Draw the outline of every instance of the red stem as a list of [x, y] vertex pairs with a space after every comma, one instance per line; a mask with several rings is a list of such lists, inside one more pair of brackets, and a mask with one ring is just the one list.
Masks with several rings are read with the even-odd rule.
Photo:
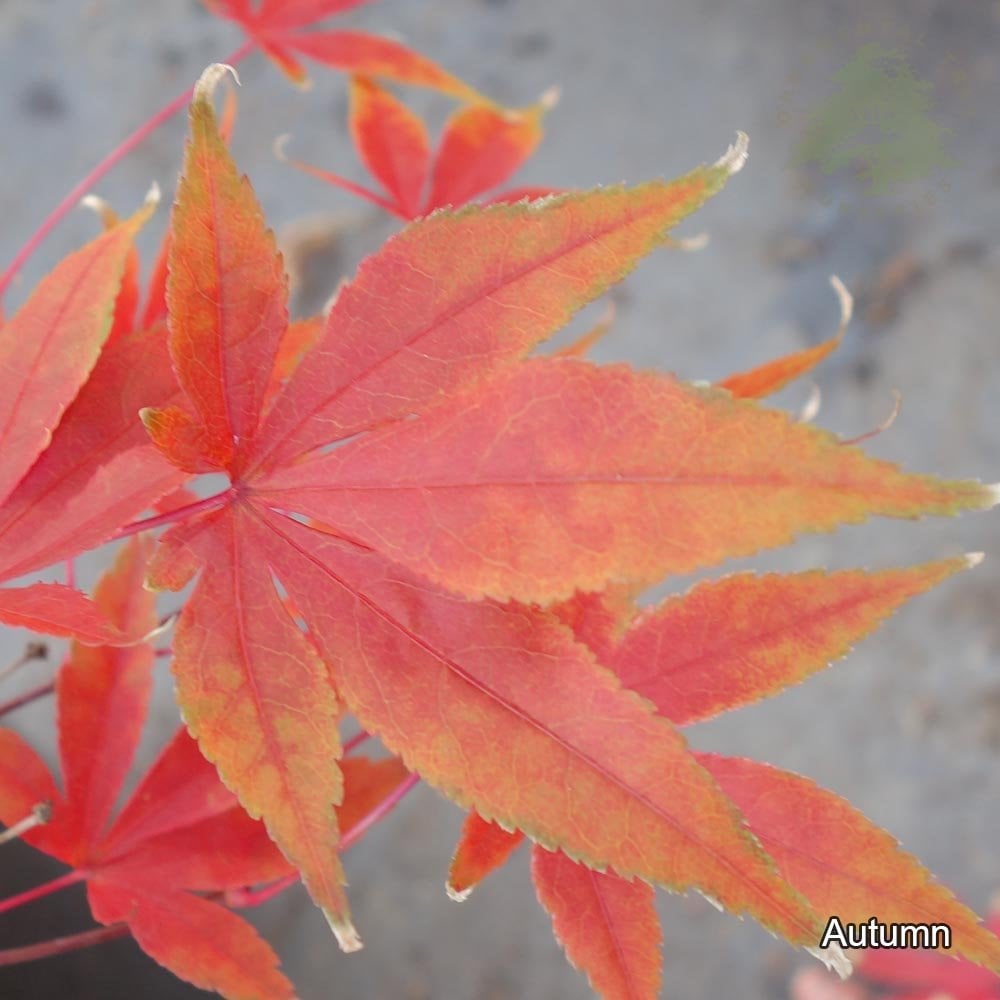
[[25, 946], [0, 950], [0, 967], [34, 961], [92, 946], [107, 941], [113, 940], [128, 935], [128, 924], [120, 923]]
[[55, 688], [55, 681], [50, 681], [29, 690], [18, 696], [0, 704], [0, 718], [11, 712], [53, 692]]
[[344, 743], [343, 748], [343, 752], [345, 756], [368, 740], [372, 735], [363, 729], [356, 734]]
[[409, 216], [393, 203], [379, 195], [360, 185], [341, 176], [296, 159], [285, 159], [288, 164], [330, 185], [342, 188], [352, 194], [375, 205], [390, 214], [405, 221], [409, 221]]
[[409, 775], [391, 794], [384, 799], [342, 837], [338, 846], [339, 851], [346, 851], [366, 835], [371, 828], [389, 814], [421, 780], [418, 774], [413, 773]]
[[[99, 181], [161, 125], [189, 103], [193, 90], [193, 86], [171, 101], [150, 118], [98, 163], [62, 200], [47, 216], [36, 231], [21, 248], [0, 278], [0, 301], [24, 265], [48, 235], [93, 187]], [[246, 57], [254, 48], [254, 41], [247, 41], [223, 61], [233, 66]]]
[[183, 520], [197, 513], [222, 506], [233, 491], [230, 488], [219, 493], [164, 513], [147, 518], [134, 521], [120, 528], [108, 541], [112, 541]]
[[24, 905], [82, 881], [86, 877], [84, 873], [78, 870], [73, 870], [57, 878], [0, 901], [0, 914]]

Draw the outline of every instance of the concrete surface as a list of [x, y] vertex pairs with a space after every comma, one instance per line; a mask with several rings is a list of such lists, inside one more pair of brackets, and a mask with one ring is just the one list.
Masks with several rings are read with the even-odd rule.
[[[858, 295], [859, 315], [841, 352], [822, 369], [822, 425], [851, 436], [879, 424], [898, 388], [905, 402], [894, 428], [871, 443], [872, 452], [936, 474], [1000, 479], [1000, 295], [998, 126], [1000, 5], [966, 0], [821, 3], [779, 0], [732, 6], [712, 0], [547, 0], [390, 0], [345, 18], [343, 23], [393, 31], [503, 102], [525, 104], [554, 82], [564, 88], [544, 145], [519, 181], [568, 186], [673, 175], [720, 154], [739, 127], [752, 136], [748, 168], [683, 231], [710, 231], [712, 244], [700, 254], [659, 253], [616, 294], [620, 323], [594, 355], [710, 379], [822, 338], [835, 325], [837, 309], [826, 278], [837, 272]], [[695, 745], [745, 753], [800, 771], [853, 800], [980, 911], [1000, 882], [1000, 678], [1000, 517], [982, 515], [937, 523], [878, 523], [809, 540], [751, 564], [764, 567], [885, 566], [975, 550], [987, 552], [986, 564], [906, 609], [843, 663], [780, 698], [691, 731]], [[368, 947], [357, 956], [338, 955], [321, 918], [300, 894], [290, 894], [254, 914], [305, 997], [350, 1000], [569, 1000], [589, 996], [585, 981], [565, 964], [531, 892], [523, 855], [460, 907], [444, 897], [443, 881], [461, 814], [425, 789], [346, 859], [355, 916]], [[128, 130], [240, 42], [236, 31], [206, 15], [194, 0], [6, 0], [0, 4], [0, 261], [5, 262], [64, 191]], [[313, 91], [299, 94], [258, 56], [245, 64], [235, 151], [279, 230], [299, 221], [339, 235], [331, 253], [312, 261], [299, 305], [316, 305], [388, 231], [387, 223], [343, 194], [291, 174], [270, 155], [273, 136], [291, 131], [295, 155], [361, 177], [344, 132], [344, 81], [319, 69]], [[832, 146], [803, 164], [804, 142], [845, 85], [863, 103], [876, 87], [857, 89], [858, 52], [873, 43], [900, 55], [928, 101], [920, 113], [945, 130], [938, 137], [949, 164], [916, 179], [890, 169], [886, 193], [873, 193], [857, 163], [831, 170]], [[690, 999], [782, 998], [790, 970], [808, 960], [754, 927], [717, 913], [700, 900], [662, 896], [667, 996]], [[195, 995], [122, 942], [48, 963], [0, 972], [0, 997], [163, 998]], [[180, 118], [160, 132], [98, 189], [124, 210], [136, 203], [154, 177], [169, 191], [178, 166], [184, 123]], [[82, 900], [70, 895], [0, 922], [3, 946], [87, 926]], [[64, 224], [37, 255], [8, 307], [64, 252], [94, 231], [82, 212]], [[45, 877], [27, 850], [5, 846], [0, 881], [4, 895]], [[144, 764], [176, 719], [164, 676], [142, 758]], [[42, 705], [12, 718], [17, 727], [44, 741], [52, 707]], [[24, 636], [5, 632], [0, 664], [13, 657]], [[805, 386], [788, 390], [780, 402], [798, 408], [808, 394]], [[37, 681], [47, 668], [35, 667], [3, 692]], [[108, 557], [101, 551], [85, 562], [89, 581]], [[443, 104], [418, 96], [440, 119]]]

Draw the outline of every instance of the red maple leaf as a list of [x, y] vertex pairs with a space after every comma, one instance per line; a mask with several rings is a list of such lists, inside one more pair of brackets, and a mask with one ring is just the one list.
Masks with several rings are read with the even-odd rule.
[[[157, 447], [182, 469], [224, 471], [232, 483], [207, 510], [164, 535], [150, 578], [155, 586], [177, 588], [201, 573], [177, 627], [174, 668], [181, 707], [203, 750], [250, 811], [261, 815], [347, 948], [355, 945], [338, 862], [326, 848], [338, 835], [330, 805], [342, 795], [335, 725], [343, 703], [420, 775], [465, 805], [595, 868], [681, 890], [698, 888], [734, 912], [748, 912], [793, 943], [816, 945], [822, 925], [816, 909], [746, 830], [741, 814], [664, 713], [630, 691], [543, 605], [621, 578], [637, 585], [874, 514], [910, 517], [993, 505], [993, 488], [908, 475], [778, 413], [664, 376], [558, 358], [520, 359], [667, 237], [668, 229], [716, 190], [743, 160], [743, 148], [672, 183], [606, 189], [536, 203], [437, 213], [392, 239], [339, 295], [325, 329], [270, 404], [274, 366], [287, 333], [286, 280], [254, 196], [218, 136], [208, 96], [221, 71], [213, 68], [196, 89], [186, 163], [174, 215], [168, 290], [171, 357], [187, 401], [143, 414]], [[964, 947], [996, 960], [972, 930]]]
[[320, 21], [366, 4], [370, 0], [204, 0], [209, 10], [238, 24], [265, 54], [275, 62], [290, 79], [301, 85], [307, 82], [307, 74], [299, 58], [304, 57], [340, 70], [439, 90], [464, 100], [484, 100], [476, 91], [429, 59], [392, 40], [364, 32], [345, 30], [315, 30]]
[[[555, 611], [618, 677], [677, 725], [688, 725], [769, 696], [800, 681], [839, 657], [897, 607], [969, 563], [961, 558], [900, 570], [755, 576], [745, 573], [698, 585], [686, 594], [640, 612], [622, 587], [599, 595], [578, 595]], [[1000, 969], [1000, 946], [995, 919], [986, 927], [888, 834], [839, 797], [794, 774], [747, 759], [700, 753], [694, 754], [740, 809], [749, 827], [790, 885], [803, 895], [823, 918], [863, 924], [874, 915], [883, 922], [945, 922], [953, 929], [953, 949], [988, 969], [949, 958], [894, 952], [865, 952], [859, 971], [881, 984], [922, 986], [913, 996], [929, 998], [935, 990], [968, 1000], [985, 1000], [997, 981], [988, 968]], [[534, 847], [532, 871], [540, 900], [552, 916], [555, 931], [573, 964], [587, 974], [596, 991], [609, 1000], [651, 1000], [659, 994], [659, 927], [646, 888], [609, 873], [599, 875], [559, 854]], [[452, 897], [465, 898], [477, 882], [504, 863], [523, 838], [518, 830], [505, 831], [472, 812], [465, 823], [448, 878]], [[800, 1000], [807, 1000], [809, 984], [829, 981], [810, 972]], [[843, 986], [843, 1000], [856, 997], [857, 986]]]
[[[111, 224], [105, 233], [62, 261], [0, 332], [0, 581], [12, 580], [106, 540], [116, 529], [187, 478], [163, 460], [148, 443], [135, 419], [136, 408], [155, 398], [168, 405], [179, 391], [168, 365], [164, 328], [133, 338], [124, 338], [134, 289], [134, 236], [152, 212], [155, 198], [127, 222]], [[0, 621], [50, 634], [73, 637], [92, 644], [135, 640], [111, 627], [85, 595], [61, 584], [40, 583], [0, 590]]]
[[[309, 174], [365, 198], [401, 219], [412, 220], [445, 206], [459, 207], [507, 181], [529, 158], [542, 138], [542, 116], [555, 104], [556, 92], [551, 90], [530, 108], [504, 109], [479, 101], [456, 110], [445, 124], [437, 151], [431, 156], [430, 142], [424, 122], [395, 96], [366, 77], [353, 77], [350, 95], [350, 131], [361, 160], [386, 193], [375, 193], [338, 175], [295, 159], [287, 162]], [[527, 198], [540, 198], [557, 192], [553, 188], [518, 188], [490, 199], [494, 202], [514, 202]], [[284, 159], [283, 146], [278, 147]]]
[[[278, 969], [278, 958], [251, 925], [217, 901], [259, 883], [291, 884], [293, 869], [267, 835], [264, 825], [248, 816], [182, 726], [168, 743], [115, 818], [113, 813], [143, 728], [152, 687], [154, 652], [147, 643], [126, 647], [75, 647], [57, 676], [57, 714], [64, 789], [61, 793], [41, 759], [15, 731], [0, 729], [0, 821], [12, 827], [43, 804], [49, 821], [23, 834], [27, 842], [72, 867], [70, 871], [42, 891], [85, 881], [93, 917], [105, 925], [124, 923], [142, 949], [181, 978], [229, 997], [290, 998], [294, 990]], [[150, 544], [130, 542], [97, 588], [96, 605], [124, 635], [151, 630], [155, 624], [154, 596], [143, 587]], [[346, 842], [353, 842], [371, 814], [408, 776], [397, 758], [374, 762], [358, 758], [344, 762], [347, 793], [338, 811]], [[23, 901], [16, 896], [0, 907], [0, 912]]]

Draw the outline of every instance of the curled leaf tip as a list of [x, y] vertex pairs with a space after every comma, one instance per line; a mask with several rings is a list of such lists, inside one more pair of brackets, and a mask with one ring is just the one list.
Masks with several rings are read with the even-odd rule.
[[697, 890], [699, 895], [714, 908], [721, 913], [725, 912], [723, 905], [717, 898], [701, 890]]
[[748, 156], [749, 137], [744, 131], [738, 131], [736, 140], [719, 159], [715, 164], [716, 167], [725, 169], [732, 176], [743, 168]]
[[835, 972], [843, 980], [848, 979], [853, 971], [853, 964], [843, 949], [838, 945], [833, 945], [823, 948], [807, 948], [806, 951], [821, 961], [829, 970]]
[[453, 887], [450, 883], [446, 883], [446, 891], [449, 898], [456, 902], [463, 902], [471, 895], [473, 887], [469, 887], [463, 890], [459, 890]]
[[79, 203], [79, 207], [86, 210], [94, 212], [99, 218], [101, 222], [106, 228], [110, 228], [116, 224], [118, 220], [117, 214], [108, 202], [104, 199], [94, 194], [89, 194], [81, 198]]
[[144, 205], [155, 207], [160, 203], [162, 191], [157, 181], [153, 181], [144, 198]]
[[809, 396], [799, 413], [798, 418], [798, 422], [803, 423], [810, 423], [815, 419], [819, 412], [822, 401], [822, 394], [820, 388], [817, 383], [812, 383]]
[[291, 139], [290, 133], [284, 133], [277, 136], [274, 141], [272, 147], [274, 156], [281, 162], [287, 162], [287, 157], [286, 148]]
[[195, 85], [193, 92], [193, 101], [209, 101], [213, 94], [219, 82], [224, 78], [227, 73], [231, 75], [236, 84], [240, 86], [240, 79], [234, 67], [223, 63], [213, 63], [206, 68]]
[[985, 556], [984, 552], [979, 551], [979, 552], [966, 553], [964, 557], [967, 568], [973, 568], [979, 565], [984, 560]]
[[854, 299], [842, 281], [835, 275], [831, 275], [829, 281], [838, 297], [841, 315], [836, 337], [838, 340], [842, 338], [851, 319], [853, 314]]
[[702, 232], [691, 237], [681, 238], [672, 238], [669, 242], [670, 247], [687, 252], [693, 252], [702, 250], [708, 245], [710, 238], [708, 232]]
[[550, 111], [557, 106], [561, 98], [561, 87], [558, 85], [553, 85], [546, 90], [539, 98], [537, 103], [539, 108], [544, 112]]
[[338, 944], [343, 952], [350, 953], [363, 949], [363, 943], [352, 923], [348, 920], [332, 917], [328, 912], [324, 911], [327, 921], [337, 940]]

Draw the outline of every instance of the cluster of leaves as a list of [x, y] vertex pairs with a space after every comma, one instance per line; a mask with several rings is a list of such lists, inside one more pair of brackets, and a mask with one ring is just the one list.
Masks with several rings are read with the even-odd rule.
[[[757, 401], [819, 362], [840, 338], [704, 388], [663, 374], [531, 352], [632, 269], [744, 164], [744, 138], [722, 158], [673, 181], [550, 196], [524, 189], [488, 205], [459, 207], [504, 182], [536, 146], [544, 106], [504, 112], [409, 50], [356, 33], [305, 31], [318, 17], [356, 2], [214, 2], [297, 79], [301, 54], [352, 70], [352, 130], [362, 159], [387, 194], [369, 196], [411, 223], [364, 263], [324, 316], [290, 323], [283, 263], [250, 185], [233, 164], [210, 100], [225, 67], [210, 67], [193, 92], [187, 152], [167, 238], [141, 308], [133, 238], [152, 212], [151, 203], [60, 263], [0, 333], [0, 580], [10, 581], [110, 540], [170, 525], [155, 545], [130, 543], [93, 600], [67, 585], [41, 584], [0, 589], [0, 620], [77, 641], [57, 683], [64, 792], [20, 737], [2, 733], [0, 820], [14, 826], [43, 801], [53, 802], [51, 820], [25, 837], [72, 867], [61, 884], [85, 880], [96, 920], [128, 928], [145, 951], [189, 981], [233, 997], [289, 995], [271, 950], [225, 904], [248, 900], [244, 887], [301, 879], [346, 951], [356, 948], [339, 851], [420, 777], [470, 811], [448, 881], [459, 899], [528, 837], [537, 892], [568, 955], [604, 997], [655, 997], [661, 978], [653, 886], [702, 893], [812, 951], [830, 914], [852, 921], [948, 920], [958, 953], [998, 971], [1000, 941], [890, 837], [841, 799], [804, 778], [748, 759], [690, 751], [681, 727], [778, 693], [836, 660], [901, 604], [976, 560], [966, 557], [895, 570], [730, 575], [643, 610], [634, 598], [648, 584], [875, 515], [911, 518], [994, 506], [996, 488], [909, 474]], [[146, 586], [176, 591], [197, 580], [178, 617], [171, 652], [178, 701], [185, 723], [114, 822], [110, 817], [148, 706], [155, 613]], [[374, 76], [440, 88], [466, 102], [449, 121], [432, 165], [425, 128]], [[347, 712], [397, 756], [376, 764], [346, 757], [339, 730]], [[227, 476], [226, 489], [202, 498], [184, 485], [202, 472]]]

